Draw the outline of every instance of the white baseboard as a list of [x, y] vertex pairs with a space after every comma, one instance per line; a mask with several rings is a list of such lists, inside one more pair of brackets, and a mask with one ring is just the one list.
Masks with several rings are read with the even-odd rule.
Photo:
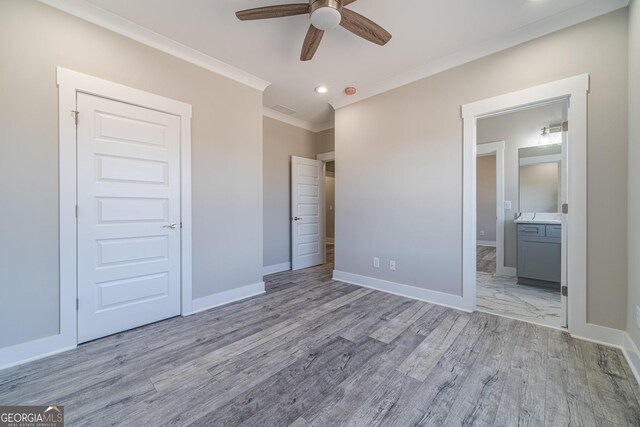
[[571, 325], [569, 325], [570, 332], [573, 337], [576, 338], [599, 344], [621, 348], [624, 342], [624, 337], [625, 331], [620, 330], [589, 323], [584, 326], [584, 331], [571, 331]]
[[462, 297], [450, 294], [425, 289], [412, 286], [350, 273], [334, 270], [333, 273], [333, 279], [368, 288], [373, 289], [392, 294], [444, 306], [462, 311], [471, 312], [471, 308], [467, 307]]
[[496, 247], [497, 245], [496, 241], [487, 241], [477, 240], [477, 246]]
[[640, 351], [627, 332], [624, 332], [622, 351], [637, 381], [640, 385]]
[[264, 281], [234, 289], [199, 298], [193, 300], [193, 311], [189, 315], [234, 302], [265, 293], [265, 286]]
[[0, 348], [0, 370], [37, 360], [73, 349], [77, 346], [74, 341], [60, 335], [45, 337], [7, 347]]
[[284, 262], [286, 263], [277, 264], [263, 267], [263, 276], [264, 276], [281, 272], [291, 270], [291, 262]]
[[517, 277], [517, 269], [513, 267], [498, 267], [496, 273], [496, 275], [501, 276]]

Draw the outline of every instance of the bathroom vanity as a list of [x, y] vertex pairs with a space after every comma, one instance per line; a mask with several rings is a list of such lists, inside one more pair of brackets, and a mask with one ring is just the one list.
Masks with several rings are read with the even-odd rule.
[[519, 212], [515, 220], [517, 269], [518, 284], [542, 286], [560, 290], [562, 273], [562, 218], [561, 209], [562, 201], [563, 173], [562, 146], [558, 144], [551, 144], [519, 148]]
[[519, 284], [550, 287], [559, 289], [561, 280], [561, 247], [562, 225], [559, 220], [523, 220], [515, 220], [517, 228], [517, 275]]

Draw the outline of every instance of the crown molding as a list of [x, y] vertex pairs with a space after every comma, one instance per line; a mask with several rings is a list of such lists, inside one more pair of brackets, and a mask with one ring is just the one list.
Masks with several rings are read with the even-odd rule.
[[39, 0], [40, 2], [119, 34], [178, 58], [263, 92], [271, 83], [212, 57], [141, 26], [87, 2], [82, 0]]
[[267, 107], [263, 107], [263, 115], [270, 118], [310, 131], [315, 133], [334, 128], [334, 121], [329, 121], [324, 123], [316, 124], [299, 119], [285, 114]]
[[416, 68], [363, 88], [358, 88], [358, 94], [351, 96], [344, 95], [330, 102], [334, 109], [338, 109], [428, 77], [526, 42], [597, 17], [624, 7], [628, 6], [630, 0], [591, 0], [591, 1], [513, 31], [488, 41], [434, 60]]

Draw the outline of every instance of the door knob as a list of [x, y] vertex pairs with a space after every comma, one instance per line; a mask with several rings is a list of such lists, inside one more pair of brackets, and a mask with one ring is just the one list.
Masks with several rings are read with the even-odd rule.
[[177, 224], [176, 223], [172, 223], [164, 226], [162, 227], [167, 228], [173, 229], [177, 228]]
[[297, 217], [292, 218], [295, 220], [293, 221], [298, 221], [302, 219], [302, 218], [295, 216]]

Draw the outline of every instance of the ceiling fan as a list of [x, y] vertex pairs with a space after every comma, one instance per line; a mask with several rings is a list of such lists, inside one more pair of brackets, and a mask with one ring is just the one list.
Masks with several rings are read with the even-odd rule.
[[309, 3], [286, 4], [249, 9], [237, 12], [236, 16], [242, 21], [274, 18], [310, 14], [311, 23], [303, 44], [300, 60], [305, 61], [311, 60], [318, 48], [325, 31], [332, 29], [340, 25], [356, 35], [381, 46], [386, 44], [392, 37], [390, 33], [372, 21], [363, 16], [344, 7], [357, 0], [309, 0]]

